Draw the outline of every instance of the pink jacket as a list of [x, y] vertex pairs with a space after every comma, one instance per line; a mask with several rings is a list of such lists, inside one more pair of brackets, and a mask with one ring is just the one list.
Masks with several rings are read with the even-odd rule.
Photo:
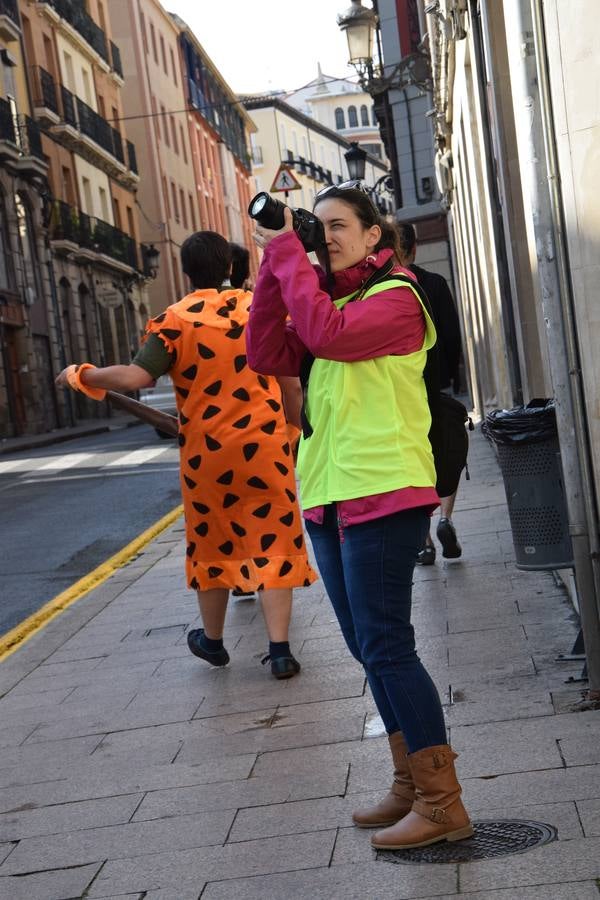
[[[296, 233], [286, 232], [272, 240], [266, 248], [254, 292], [247, 332], [247, 353], [249, 365], [258, 373], [297, 376], [306, 351], [317, 357], [349, 362], [389, 355], [404, 355], [420, 349], [424, 340], [425, 324], [421, 306], [411, 290], [401, 287], [381, 292], [364, 302], [348, 303], [339, 311], [331, 301], [332, 297], [324, 290], [325, 273], [312, 267]], [[434, 488], [405, 488], [400, 490], [353, 500], [343, 500], [337, 503], [339, 526], [355, 524], [417, 506], [427, 506], [432, 512], [439, 503]], [[355, 266], [336, 273], [333, 300], [357, 291], [367, 279], [392, 256], [392, 250], [381, 250]], [[318, 523], [323, 521], [323, 507], [304, 511], [306, 517]], [[392, 270], [414, 280], [414, 274], [398, 265]]]

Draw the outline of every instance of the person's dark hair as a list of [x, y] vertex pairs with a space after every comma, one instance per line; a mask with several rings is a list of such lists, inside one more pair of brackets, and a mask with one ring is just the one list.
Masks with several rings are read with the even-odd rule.
[[219, 289], [229, 273], [231, 262], [231, 249], [228, 241], [218, 233], [210, 231], [201, 231], [191, 235], [182, 244], [180, 254], [183, 271], [189, 278], [194, 289], [208, 288]]
[[413, 251], [416, 245], [416, 233], [412, 224], [408, 223], [399, 223], [396, 227], [397, 229], [398, 239], [401, 250], [402, 258], [409, 256]]
[[401, 251], [398, 239], [398, 234], [395, 225], [383, 219], [365, 191], [355, 188], [339, 189], [333, 186], [321, 197], [317, 196], [313, 208], [313, 212], [319, 203], [328, 199], [339, 199], [351, 207], [363, 225], [366, 230], [376, 224], [381, 228], [382, 236], [373, 251], [377, 252], [387, 248], [392, 249], [399, 260]]
[[250, 266], [249, 262], [250, 254], [247, 248], [234, 242], [230, 242], [232, 258], [232, 262], [230, 278], [230, 283], [233, 288], [243, 288], [244, 284], [248, 278], [250, 273]]

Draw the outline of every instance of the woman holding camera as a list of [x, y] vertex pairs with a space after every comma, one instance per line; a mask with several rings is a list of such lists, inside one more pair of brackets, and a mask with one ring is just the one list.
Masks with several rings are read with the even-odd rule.
[[314, 213], [323, 225], [324, 241], [316, 254], [323, 269], [313, 268], [294, 229], [292, 213], [286, 208], [283, 228], [277, 231], [257, 226], [256, 241], [265, 251], [255, 290], [248, 329], [248, 357], [251, 367], [262, 373], [294, 376], [311, 368], [305, 391], [305, 422], [297, 460], [304, 514], [320, 572], [350, 652], [363, 666], [388, 735], [394, 767], [393, 786], [383, 801], [371, 808], [354, 811], [353, 820], [360, 827], [385, 827], [371, 838], [376, 849], [400, 849], [467, 837], [474, 833], [461, 799], [438, 692], [416, 653], [411, 614], [411, 589], [415, 562], [429, 528], [429, 517], [438, 504], [435, 469], [428, 436], [431, 421], [423, 375], [428, 350], [435, 342], [435, 329], [416, 292], [392, 279], [395, 273], [412, 280], [411, 274], [393, 263], [395, 229], [382, 220], [367, 195], [353, 183], [325, 188], [315, 198]]

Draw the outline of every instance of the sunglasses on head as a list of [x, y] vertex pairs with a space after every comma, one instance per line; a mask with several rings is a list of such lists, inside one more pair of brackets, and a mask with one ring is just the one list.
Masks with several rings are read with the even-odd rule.
[[337, 184], [328, 185], [320, 190], [315, 195], [315, 200], [321, 199], [331, 192], [336, 191], [342, 191], [354, 189], [359, 190], [364, 193], [367, 193], [360, 179], [353, 179]]

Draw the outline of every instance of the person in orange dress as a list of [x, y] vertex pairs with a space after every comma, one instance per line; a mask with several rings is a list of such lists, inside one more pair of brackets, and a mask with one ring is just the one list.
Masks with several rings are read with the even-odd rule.
[[67, 385], [102, 400], [106, 390], [130, 391], [151, 386], [159, 375], [168, 373], [174, 384], [179, 420], [180, 474], [186, 524], [186, 571], [188, 586], [197, 592], [203, 627], [187, 632], [190, 651], [215, 666], [226, 665], [230, 660], [222, 640], [229, 590], [259, 593], [270, 641], [268, 659], [275, 678], [290, 678], [301, 670], [288, 645], [293, 587], [307, 586], [317, 578], [308, 561], [296, 492], [293, 457], [278, 379], [254, 373], [247, 364], [245, 334], [252, 294], [241, 289], [219, 290], [231, 267], [231, 251], [227, 241], [215, 232], [198, 232], [189, 237], [181, 247], [182, 266], [195, 290], [148, 322], [146, 342], [130, 365], [96, 368], [89, 364], [68, 366], [56, 379], [58, 385]]

